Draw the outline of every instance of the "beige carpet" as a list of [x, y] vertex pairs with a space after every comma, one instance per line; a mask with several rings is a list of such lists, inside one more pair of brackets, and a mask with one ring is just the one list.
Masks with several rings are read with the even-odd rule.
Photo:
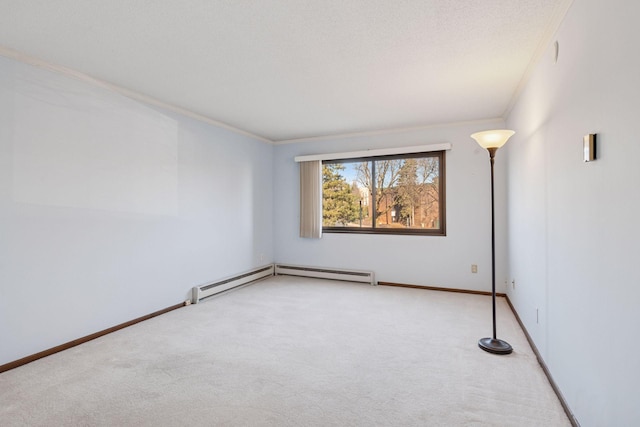
[[200, 304], [186, 307], [0, 375], [0, 425], [5, 426], [473, 426], [569, 426], [569, 422], [504, 299], [498, 298], [498, 335], [512, 344], [515, 352], [507, 357], [488, 354], [477, 347], [477, 339], [491, 334], [491, 306], [489, 297], [433, 291], [357, 284], [279, 276], [221, 295]]

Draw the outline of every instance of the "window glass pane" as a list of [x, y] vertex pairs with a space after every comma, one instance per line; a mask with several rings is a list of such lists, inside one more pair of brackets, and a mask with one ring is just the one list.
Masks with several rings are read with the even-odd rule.
[[391, 209], [392, 226], [401, 228], [424, 229], [436, 229], [440, 227], [440, 212], [438, 176], [439, 172], [438, 157], [423, 157], [403, 160], [398, 170], [396, 182], [389, 191], [389, 200], [393, 199], [393, 205]]
[[367, 170], [368, 163], [323, 163], [323, 226], [330, 227], [371, 227], [369, 208], [370, 192], [365, 183], [368, 175]]
[[371, 172], [372, 162], [363, 161], [361, 162], [351, 163], [355, 172], [355, 177], [354, 186], [357, 190], [359, 201], [359, 220], [358, 227], [372, 227], [372, 189]]
[[399, 224], [396, 210], [397, 200], [397, 187], [401, 169], [404, 163], [404, 159], [393, 159], [389, 160], [381, 160], [375, 161], [376, 207], [376, 227], [381, 228], [397, 227], [398, 228], [403, 227]]

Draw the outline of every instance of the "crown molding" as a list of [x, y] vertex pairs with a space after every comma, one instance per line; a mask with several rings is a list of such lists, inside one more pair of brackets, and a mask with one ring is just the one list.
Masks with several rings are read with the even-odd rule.
[[59, 65], [48, 62], [14, 50], [0, 45], [0, 55], [29, 65], [64, 75], [71, 78], [117, 93], [126, 97], [176, 113], [238, 134], [262, 141], [266, 143], [273, 144], [272, 140], [235, 127], [225, 123], [180, 107], [161, 101], [157, 99], [90, 76], [81, 72]]
[[396, 134], [419, 131], [444, 127], [452, 127], [470, 125], [480, 125], [498, 123], [504, 123], [502, 116], [497, 118], [483, 119], [477, 120], [443, 123], [422, 126], [398, 128], [394, 128], [379, 130], [326, 135], [274, 141], [273, 145], [280, 145], [306, 142], [321, 141], [359, 137], [367, 137], [381, 135]]

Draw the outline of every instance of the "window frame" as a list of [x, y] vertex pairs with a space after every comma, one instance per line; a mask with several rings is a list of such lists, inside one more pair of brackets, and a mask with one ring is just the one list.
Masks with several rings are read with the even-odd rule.
[[[326, 164], [338, 164], [364, 162], [372, 162], [372, 182], [374, 186], [372, 190], [371, 203], [375, 204], [376, 196], [376, 191], [375, 162], [383, 160], [395, 160], [417, 158], [433, 157], [438, 158], [439, 170], [438, 179], [438, 188], [439, 194], [438, 198], [439, 208], [439, 228], [422, 229], [416, 228], [388, 228], [384, 227], [380, 228], [376, 227], [376, 221], [375, 208], [372, 209], [373, 214], [371, 227], [339, 227], [322, 225], [322, 233], [349, 234], [405, 235], [422, 236], [446, 236], [446, 154], [446, 150], [376, 156], [322, 160], [322, 167]], [[324, 215], [324, 202], [321, 210]]]

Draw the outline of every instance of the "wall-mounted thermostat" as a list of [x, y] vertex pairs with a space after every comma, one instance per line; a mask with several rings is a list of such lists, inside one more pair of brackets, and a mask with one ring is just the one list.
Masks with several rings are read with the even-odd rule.
[[583, 141], [584, 158], [584, 162], [588, 162], [592, 161], [596, 159], [596, 134], [589, 134], [584, 136]]

